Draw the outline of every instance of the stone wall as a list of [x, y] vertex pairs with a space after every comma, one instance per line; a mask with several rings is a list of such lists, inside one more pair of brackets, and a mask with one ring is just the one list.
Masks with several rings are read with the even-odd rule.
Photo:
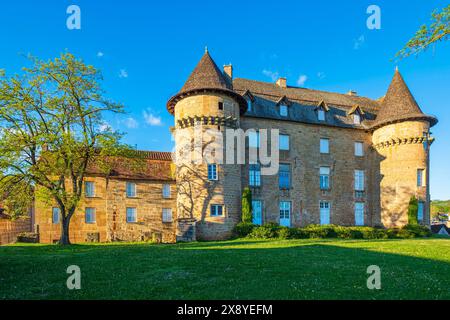
[[[381, 159], [379, 164], [380, 168], [380, 193], [381, 215], [382, 224], [387, 227], [391, 227], [402, 226], [408, 223], [408, 218], [407, 214], [409, 202], [412, 196], [416, 196], [418, 200], [425, 203], [424, 218], [424, 224], [429, 225], [430, 220], [429, 209], [429, 205], [427, 194], [427, 180], [428, 173], [427, 156], [423, 144], [423, 133], [428, 131], [429, 127], [428, 123], [424, 121], [407, 121], [405, 122], [388, 125], [376, 130], [373, 135], [373, 140], [376, 151]], [[425, 174], [423, 186], [417, 186], [417, 169], [425, 169]]]
[[[90, 241], [98, 238], [100, 242], [113, 241], [147, 241], [152, 240], [166, 242], [175, 242], [176, 205], [175, 200], [176, 194], [174, 182], [170, 182], [171, 186], [171, 198], [163, 200], [162, 193], [163, 184], [169, 182], [163, 182], [140, 180], [135, 182], [137, 186], [137, 197], [128, 199], [125, 192], [126, 180], [112, 179], [107, 180], [102, 177], [88, 177], [85, 181], [93, 181], [95, 185], [95, 196], [91, 198], [83, 197], [71, 221], [70, 228], [70, 239], [72, 243], [80, 243]], [[36, 226], [39, 230], [41, 243], [53, 243], [59, 240], [61, 224], [52, 224], [52, 209], [53, 205], [37, 199], [35, 204]], [[126, 222], [126, 207], [137, 207], [137, 223], [131, 223]], [[85, 207], [95, 208], [96, 216], [96, 223], [85, 223]], [[172, 208], [173, 221], [169, 223], [162, 223], [162, 208]]]
[[28, 217], [24, 218], [20, 218], [16, 220], [4, 219], [0, 219], [0, 245], [2, 245], [15, 242], [19, 234], [25, 232], [32, 232], [31, 219]]
[[[371, 134], [363, 130], [338, 128], [329, 126], [320, 126], [293, 122], [247, 117], [242, 117], [241, 126], [244, 130], [251, 129], [279, 129], [281, 134], [286, 134], [290, 136], [290, 151], [280, 153], [280, 163], [291, 164], [291, 188], [287, 190], [279, 190], [279, 184], [278, 175], [268, 176], [262, 176], [262, 183], [260, 188], [253, 188], [253, 200], [261, 200], [263, 205], [263, 223], [270, 222], [279, 222], [279, 201], [290, 201], [292, 214], [291, 219], [291, 226], [301, 226], [320, 223], [320, 214], [319, 205], [320, 201], [329, 201], [331, 205], [330, 221], [332, 224], [355, 225], [354, 210], [355, 201], [366, 202], [364, 221], [366, 225], [375, 225], [377, 209], [373, 202], [373, 196], [380, 191], [372, 181], [372, 164], [374, 155], [371, 149]], [[354, 189], [354, 173], [356, 169], [365, 171], [365, 191], [364, 196], [356, 199]], [[320, 178], [319, 171], [321, 166], [331, 167], [330, 190], [326, 191], [320, 190]], [[328, 138], [330, 142], [329, 147], [330, 154], [320, 154], [320, 138]], [[354, 146], [355, 141], [364, 142], [364, 157], [355, 157]], [[245, 165], [242, 171], [242, 188], [248, 186], [249, 165]]]

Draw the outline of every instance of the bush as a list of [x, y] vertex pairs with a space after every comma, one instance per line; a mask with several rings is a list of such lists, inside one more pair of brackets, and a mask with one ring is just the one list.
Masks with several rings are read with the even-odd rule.
[[255, 227], [257, 227], [257, 226], [251, 223], [245, 222], [240, 222], [242, 223], [238, 223], [234, 228], [234, 233], [236, 236], [241, 238], [246, 237], [250, 234]]
[[422, 237], [427, 237], [431, 236], [431, 231], [426, 227], [418, 225], [409, 225], [399, 229], [388, 229], [360, 226], [350, 227], [331, 225], [310, 225], [303, 228], [292, 228], [282, 227], [274, 223], [269, 223], [262, 226], [258, 226], [247, 223], [239, 223], [235, 229], [235, 233], [240, 237], [245, 237], [261, 239], [320, 239], [329, 238], [352, 239], [404, 239]]
[[418, 225], [418, 219], [417, 215], [418, 211], [418, 199], [414, 196], [412, 196], [409, 203], [408, 210], [408, 224], [411, 225]]
[[251, 188], [246, 187], [243, 191], [242, 198], [242, 222], [247, 223], [251, 223], [252, 221], [252, 193], [250, 189]]

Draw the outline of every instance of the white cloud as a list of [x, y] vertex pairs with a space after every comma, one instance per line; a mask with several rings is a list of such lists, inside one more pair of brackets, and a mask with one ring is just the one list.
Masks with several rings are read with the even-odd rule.
[[101, 58], [102, 57], [104, 56], [104, 53], [100, 51], [97, 53], [97, 57]]
[[119, 78], [128, 78], [128, 73], [125, 69], [121, 69], [119, 73]]
[[358, 50], [365, 42], [365, 38], [364, 35], [361, 35], [358, 39], [354, 39], [354, 47], [353, 45], [354, 50]]
[[264, 75], [270, 78], [271, 78], [272, 81], [274, 81], [278, 80], [279, 76], [279, 73], [264, 69], [262, 72], [263, 74]]
[[108, 122], [104, 121], [99, 127], [99, 130], [102, 132], [109, 131], [107, 130], [112, 130], [112, 128], [110, 124]]
[[135, 129], [139, 127], [139, 124], [134, 118], [130, 117], [129, 117], [122, 121], [121, 121], [127, 128], [131, 129]]
[[151, 126], [161, 126], [162, 124], [162, 122], [161, 117], [155, 115], [149, 110], [144, 110], [143, 112], [143, 116], [146, 123]]
[[304, 85], [308, 78], [306, 75], [300, 75], [299, 78], [298, 78], [296, 83], [298, 84], [296, 85], [301, 87], [304, 86]]
[[317, 76], [319, 79], [324, 79], [326, 76], [325, 72], [319, 72], [318, 71]]

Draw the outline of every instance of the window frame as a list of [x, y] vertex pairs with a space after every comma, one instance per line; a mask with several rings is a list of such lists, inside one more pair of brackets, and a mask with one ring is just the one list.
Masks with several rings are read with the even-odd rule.
[[357, 169], [355, 169], [354, 172], [354, 191], [363, 192], [365, 191], [366, 184], [365, 181], [365, 170]]
[[249, 186], [252, 187], [260, 187], [261, 185], [261, 165], [259, 164], [250, 164], [249, 167]]
[[[85, 181], [84, 184], [84, 190], [85, 190], [84, 194], [86, 198], [94, 198], [95, 196], [95, 182], [93, 181]], [[88, 194], [88, 192], [89, 188], [86, 186], [91, 185], [92, 187], [92, 194]]]
[[[173, 221], [173, 212], [172, 208], [162, 208], [162, 222], [165, 223], [172, 223]], [[168, 215], [170, 218], [171, 219], [167, 219]]]
[[[52, 224], [60, 224], [61, 222], [61, 211], [59, 207], [52, 207]], [[57, 214], [57, 218], [55, 221], [55, 209], [58, 212], [56, 212]]]
[[318, 121], [326, 121], [326, 114], [325, 110], [324, 110], [321, 108], [320, 107], [317, 111], [317, 115]]
[[[279, 166], [278, 177], [279, 183], [279, 189], [282, 190], [286, 190], [291, 188], [292, 179], [291, 174], [292, 176], [291, 169], [291, 164], [289, 163], [280, 163]], [[282, 167], [288, 168], [288, 170], [284, 171], [281, 170]], [[282, 184], [286, 178], [287, 176], [287, 184], [284, 183]], [[282, 171], [283, 173], [287, 173], [287, 175], [282, 175]]]
[[[218, 181], [218, 169], [217, 164], [208, 164], [207, 167], [207, 176], [209, 181]], [[210, 168], [214, 168], [214, 170], [210, 170]]]
[[253, 112], [253, 105], [252, 100], [248, 97], [246, 98], [247, 106], [247, 112]]
[[[364, 157], [365, 152], [364, 151], [364, 143], [360, 141], [355, 141], [354, 144], [354, 155], [357, 157]], [[360, 146], [360, 150], [359, 151], [358, 146]], [[357, 152], [360, 151], [360, 154]]]
[[168, 199], [171, 198], [171, 185], [169, 184], [163, 184], [162, 189], [162, 196], [164, 199]]
[[[330, 184], [331, 178], [331, 168], [328, 166], [322, 166], [319, 168], [320, 186], [320, 190], [326, 191], [331, 189], [331, 182]], [[327, 173], [323, 173], [323, 170], [322, 169], [327, 170]], [[325, 184], [326, 181], [326, 186]]]
[[[126, 184], [126, 197], [129, 198], [136, 198], [137, 196], [137, 184], [134, 182], [127, 181]], [[129, 194], [129, 186], [133, 186], [133, 190], [132, 194]]]
[[[137, 223], [138, 219], [137, 218], [137, 208], [135, 207], [126, 207], [126, 223]], [[133, 214], [134, 220], [129, 220], [129, 214], [128, 216], [129, 210], [133, 210], [134, 216]]]
[[[280, 134], [279, 137], [279, 150], [282, 151], [290, 151], [290, 135], [286, 134]], [[286, 148], [282, 148], [282, 137], [285, 138], [287, 138], [287, 150]]]
[[353, 124], [358, 125], [360, 125], [362, 121], [362, 118], [360, 113], [359, 112], [355, 112], [354, 114], [353, 112]]
[[[418, 201], [417, 212], [417, 220], [419, 223], [423, 223], [424, 222], [425, 208], [425, 202], [423, 201]], [[421, 209], [423, 210], [420, 210]], [[419, 215], [420, 214], [422, 215]]]
[[[330, 139], [328, 138], [320, 138], [320, 144], [319, 149], [320, 147], [320, 153], [323, 154], [330, 154]], [[324, 150], [324, 149], [326, 145], [326, 150]], [[326, 142], [325, 146], [323, 143], [325, 143]]]
[[417, 187], [424, 187], [425, 185], [424, 180], [425, 182], [425, 169], [421, 168], [420, 168], [418, 169], [417, 170]]
[[[210, 207], [210, 216], [213, 217], [223, 217], [224, 215], [224, 205], [220, 204], [211, 204]], [[219, 212], [219, 207], [220, 209], [220, 214], [218, 214]], [[214, 210], [213, 209], [214, 207]], [[213, 213], [214, 212], [214, 215]]]
[[[96, 208], [92, 207], [85, 207], [85, 223], [88, 224], [96, 224]], [[88, 217], [93, 218], [93, 220], [88, 220]], [[92, 211], [89, 213], [88, 215], [88, 211]]]
[[[365, 224], [365, 202], [360, 201], [356, 201], [354, 205], [354, 212], [355, 222], [355, 226], [364, 226]], [[362, 224], [358, 224], [356, 218], [358, 213], [362, 213], [362, 220], [363, 218]], [[359, 207], [360, 206], [362, 207]]]
[[[280, 104], [279, 107], [279, 115], [282, 117], [288, 117], [289, 115], [288, 105], [284, 104]], [[285, 110], [285, 112], [282, 112], [282, 110]]]

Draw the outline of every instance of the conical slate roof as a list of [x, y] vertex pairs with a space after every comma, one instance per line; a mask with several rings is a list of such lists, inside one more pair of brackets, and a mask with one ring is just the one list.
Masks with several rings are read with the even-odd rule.
[[233, 90], [231, 81], [228, 81], [211, 57], [208, 51], [206, 50], [203, 56], [189, 77], [180, 91], [168, 101], [167, 106], [168, 111], [173, 114], [176, 103], [187, 96], [204, 92], [218, 92], [235, 98], [240, 106], [241, 112], [245, 112], [247, 103], [244, 98]]
[[435, 117], [424, 114], [418, 105], [411, 93], [399, 71], [396, 70], [392, 81], [386, 95], [383, 99], [376, 120], [374, 124], [374, 128], [391, 123], [407, 120], [418, 119], [428, 120], [431, 126], [437, 123], [437, 119]]

